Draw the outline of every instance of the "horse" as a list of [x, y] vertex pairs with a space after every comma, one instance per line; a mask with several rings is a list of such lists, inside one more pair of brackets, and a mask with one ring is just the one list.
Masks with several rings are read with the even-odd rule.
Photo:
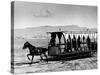
[[41, 60], [40, 61], [44, 60], [43, 59], [42, 55], [43, 53], [46, 58], [47, 64], [48, 62], [46, 53], [48, 50], [48, 49], [41, 47], [36, 47], [32, 45], [27, 41], [24, 43], [24, 45], [22, 49], [24, 49], [28, 48], [29, 50], [29, 54], [27, 54], [28, 61], [29, 60], [30, 60], [29, 56], [32, 56], [31, 63], [33, 62], [33, 59], [35, 55], [38, 56], [36, 55], [40, 55]]

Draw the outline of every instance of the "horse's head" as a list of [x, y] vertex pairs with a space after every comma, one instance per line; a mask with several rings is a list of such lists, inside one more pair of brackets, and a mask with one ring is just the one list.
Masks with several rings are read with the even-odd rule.
[[29, 44], [28, 40], [27, 42], [24, 43], [23, 49], [24, 49], [28, 48]]

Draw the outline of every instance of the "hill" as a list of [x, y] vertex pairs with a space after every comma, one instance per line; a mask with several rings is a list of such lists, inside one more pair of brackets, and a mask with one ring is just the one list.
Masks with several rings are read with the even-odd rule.
[[37, 27], [33, 27], [22, 29], [15, 29], [14, 32], [14, 37], [17, 38], [30, 38], [28, 39], [32, 38], [30, 39], [35, 38], [46, 38], [47, 34], [46, 36], [46, 32], [55, 31], [59, 31], [60, 28], [62, 32], [63, 31], [84, 31], [88, 29], [88, 30], [97, 31], [97, 29], [95, 28], [91, 28], [91, 29], [84, 27], [80, 27], [76, 25], [70, 25], [66, 26], [43, 26]]

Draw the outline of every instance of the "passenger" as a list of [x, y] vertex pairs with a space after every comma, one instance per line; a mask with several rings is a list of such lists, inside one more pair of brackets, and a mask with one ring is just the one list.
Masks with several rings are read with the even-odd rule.
[[65, 52], [70, 52], [70, 42], [67, 38], [67, 51]]
[[83, 36], [83, 44], [85, 44], [85, 36]]
[[74, 51], [76, 50], [76, 39], [75, 35], [73, 35], [72, 44]]
[[70, 34], [68, 37], [68, 48], [69, 52], [73, 52], [72, 51], [71, 39]]
[[51, 36], [50, 44], [51, 46], [55, 46], [55, 42], [56, 34], [52, 33]]
[[87, 48], [85, 36], [83, 36], [82, 41], [82, 45], [83, 45], [82, 49], [83, 51], [87, 50]]
[[87, 42], [86, 40], [88, 47], [89, 51], [90, 49], [90, 45], [91, 41], [89, 35], [87, 38]]
[[80, 50], [80, 46], [81, 42], [80, 40], [80, 36], [78, 36], [77, 43], [77, 49]]

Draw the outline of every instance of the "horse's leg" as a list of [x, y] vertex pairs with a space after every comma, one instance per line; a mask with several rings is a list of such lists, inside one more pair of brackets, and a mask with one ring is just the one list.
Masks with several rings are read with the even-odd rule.
[[30, 61], [29, 55], [31, 54], [27, 54], [28, 61], [29, 59]]
[[42, 54], [40, 56], [41, 60], [40, 61], [44, 60], [43, 59]]
[[32, 55], [31, 64], [33, 61], [34, 55]]
[[48, 59], [46, 53], [44, 53], [44, 55], [46, 58], [47, 63], [48, 63]]

